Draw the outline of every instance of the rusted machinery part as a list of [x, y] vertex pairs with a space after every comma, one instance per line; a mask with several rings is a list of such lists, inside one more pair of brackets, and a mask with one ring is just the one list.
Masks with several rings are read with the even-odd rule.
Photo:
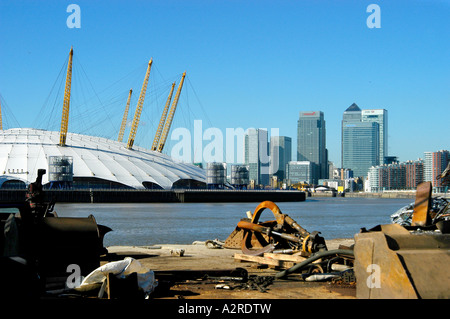
[[254, 223], [243, 220], [241, 220], [237, 225], [238, 227], [243, 229], [248, 230], [259, 232], [268, 235], [270, 235], [271, 231], [271, 228], [269, 227]]
[[284, 216], [279, 208], [274, 202], [270, 201], [262, 201], [256, 208], [252, 216], [251, 222], [254, 223], [258, 223], [261, 214], [266, 208], [270, 209], [273, 213], [276, 219], [278, 224], [283, 224], [284, 222]]
[[[250, 240], [253, 232], [257, 232], [272, 236], [273, 235], [295, 243], [300, 246], [302, 251], [310, 254], [317, 250], [326, 249], [325, 241], [318, 236], [319, 232], [314, 232], [310, 233], [303, 228], [289, 216], [282, 213], [278, 206], [273, 201], [262, 201], [256, 208], [252, 216], [251, 222], [245, 221], [240, 221], [237, 226], [245, 231], [241, 246], [242, 250], [245, 254], [254, 255], [258, 256], [264, 253], [273, 251], [275, 249], [275, 245], [271, 243], [258, 250], [253, 250], [249, 249], [250, 245]], [[299, 237], [292, 234], [284, 233], [273, 231], [271, 227], [268, 227], [258, 224], [262, 212], [267, 208], [271, 210], [275, 217], [277, 225], [282, 226], [286, 224], [299, 233]]]
[[[245, 254], [257, 256], [263, 255], [265, 253], [273, 251], [275, 249], [275, 245], [272, 242], [262, 248], [257, 250], [250, 250], [249, 246], [252, 235], [252, 230], [255, 230], [264, 233], [271, 229], [257, 224], [261, 214], [268, 207], [273, 213], [275, 217], [278, 225], [284, 223], [284, 217], [281, 213], [281, 211], [278, 206], [274, 203], [270, 201], [262, 201], [256, 208], [252, 216], [251, 223], [246, 222], [242, 221], [238, 224], [238, 228], [240, 224], [244, 230], [244, 234], [241, 247], [243, 253]], [[248, 225], [248, 228], [244, 227]]]
[[[272, 230], [271, 227], [264, 226], [260, 224], [253, 223], [243, 220], [239, 222], [237, 226], [242, 229], [261, 233], [265, 234], [269, 236], [274, 235], [292, 242], [298, 243], [302, 243], [302, 239], [292, 234], [284, 233], [277, 232]], [[305, 243], [302, 244], [305, 246]]]
[[262, 212], [268, 207], [273, 213], [276, 219], [278, 225], [288, 224], [291, 227], [296, 230], [300, 233], [301, 237], [309, 236], [309, 233], [297, 223], [288, 215], [282, 213], [278, 206], [274, 203], [270, 201], [264, 201], [255, 209], [255, 213], [253, 214], [252, 223], [257, 223]]
[[336, 250], [322, 251], [317, 253], [302, 262], [299, 263], [288, 269], [278, 272], [275, 276], [275, 278], [281, 278], [285, 277], [290, 274], [300, 271], [303, 268], [307, 266], [311, 263], [319, 259], [330, 256], [339, 255], [347, 255], [353, 256], [354, 254], [353, 250], [347, 249], [334, 249]]
[[294, 229], [295, 229], [300, 233], [301, 237], [306, 237], [310, 235], [310, 234], [289, 216], [288, 215], [284, 215], [285, 217], [285, 222], [289, 225]]
[[273, 251], [275, 250], [275, 246], [272, 242], [262, 248], [257, 250], [252, 250], [247, 247], [247, 243], [251, 240], [252, 232], [248, 230], [245, 230], [245, 234], [242, 241], [242, 245], [241, 248], [243, 253], [248, 255], [259, 256], [263, 255], [264, 253], [268, 253]]
[[258, 250], [253, 250], [249, 248], [251, 246], [250, 241], [254, 231], [260, 232], [269, 235], [270, 233], [270, 229], [271, 228], [248, 222], [242, 221], [238, 223], [238, 227], [243, 228], [244, 234], [242, 241], [241, 248], [243, 253], [248, 255], [259, 256], [265, 253], [272, 252], [275, 248], [275, 246], [272, 242]]
[[[241, 221], [238, 223], [238, 227], [244, 230], [244, 235], [241, 247], [242, 251], [246, 254], [258, 256], [275, 249], [275, 245], [271, 243], [258, 250], [251, 250], [249, 247], [252, 232], [257, 232], [269, 235], [274, 235], [293, 242], [300, 243], [302, 242], [301, 238], [291, 234], [275, 232], [269, 227], [258, 224], [261, 213], [267, 208], [271, 210], [275, 217], [277, 224], [281, 226], [287, 224], [299, 232], [301, 237], [307, 237], [303, 244], [304, 251], [311, 251], [312, 244], [307, 240], [310, 234], [293, 220], [290, 216], [283, 214], [278, 206], [273, 201], [262, 201], [256, 208], [252, 216], [251, 222]], [[308, 241], [308, 246], [306, 246]]]

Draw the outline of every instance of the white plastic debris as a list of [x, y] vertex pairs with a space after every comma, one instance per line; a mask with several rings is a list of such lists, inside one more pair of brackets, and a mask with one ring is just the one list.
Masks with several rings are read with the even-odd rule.
[[229, 285], [225, 284], [217, 284], [215, 287], [215, 289], [221, 289], [230, 290], [231, 288]]
[[324, 274], [320, 273], [322, 274], [317, 274], [311, 275], [306, 278], [305, 277], [305, 281], [311, 282], [316, 281], [325, 281], [330, 279], [337, 278], [340, 276], [336, 274]]
[[132, 273], [137, 273], [138, 285], [144, 292], [146, 297], [155, 289], [158, 284], [152, 271], [143, 266], [139, 261], [131, 257], [126, 257], [124, 260], [108, 263], [96, 269], [86, 276], [79, 286], [74, 289], [84, 291], [96, 288], [102, 285], [106, 280], [108, 274], [114, 274], [118, 279], [125, 278]]

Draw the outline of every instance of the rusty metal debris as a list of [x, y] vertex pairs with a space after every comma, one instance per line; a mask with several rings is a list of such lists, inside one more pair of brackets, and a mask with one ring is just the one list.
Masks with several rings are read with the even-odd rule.
[[[324, 273], [329, 274], [340, 275], [342, 271], [334, 272], [332, 266], [335, 263], [346, 265], [353, 265], [353, 256], [354, 254], [352, 249], [336, 249], [334, 250], [324, 251], [318, 252], [301, 262], [288, 269], [281, 271], [276, 274], [276, 278], [284, 278], [291, 274], [306, 271], [307, 276], [303, 276], [303, 278], [307, 278], [311, 275], [318, 273]], [[314, 262], [319, 261], [318, 264]]]
[[397, 224], [381, 225], [370, 230], [355, 235], [355, 273], [358, 281], [357, 288], [357, 298], [399, 298], [404, 299], [433, 298], [443, 298], [448, 299], [450, 296], [448, 288], [450, 284], [450, 279], [448, 271], [448, 266], [450, 262], [450, 234], [420, 234], [412, 232]]
[[[279, 267], [286, 268], [274, 275], [274, 279], [285, 278], [294, 273], [300, 273], [301, 278], [310, 281], [314, 280], [319, 281], [326, 279], [339, 278], [353, 266], [353, 251], [350, 247], [328, 251], [324, 238], [320, 236], [318, 231], [309, 232], [301, 226], [288, 215], [282, 213], [277, 205], [270, 201], [264, 201], [257, 206], [251, 218], [245, 218], [240, 220], [235, 230], [225, 242], [227, 248], [236, 248], [236, 238], [240, 238], [241, 242], [240, 247], [243, 253], [234, 255], [236, 259], [268, 264], [275, 268]], [[275, 221], [259, 222], [260, 214], [266, 209], [270, 209], [275, 217]], [[343, 267], [336, 267], [339, 263]]]
[[[232, 242], [235, 237], [241, 237], [241, 248], [244, 253], [249, 255], [260, 256], [266, 253], [278, 250], [302, 253], [305, 257], [315, 252], [327, 249], [324, 239], [319, 235], [320, 233], [316, 231], [310, 233], [302, 227], [287, 214], [283, 214], [277, 205], [270, 201], [264, 201], [257, 206], [251, 218], [244, 218], [238, 224], [236, 229], [225, 242], [225, 247], [232, 248]], [[275, 221], [259, 222], [261, 214], [266, 209], [270, 209], [274, 215]]]
[[392, 223], [398, 224], [407, 228], [407, 229], [416, 231], [420, 228], [423, 231], [434, 231], [437, 229], [443, 233], [450, 233], [450, 203], [446, 198], [440, 197], [431, 197], [431, 183], [427, 182], [419, 185], [417, 189], [416, 199], [415, 202], [403, 207], [390, 216]]
[[236, 289], [244, 289], [257, 290], [264, 293], [268, 291], [269, 289], [268, 287], [274, 283], [275, 277], [273, 276], [261, 276], [251, 275], [253, 276], [249, 276], [249, 278], [248, 282], [239, 286], [233, 287]]
[[450, 299], [450, 276], [447, 268], [450, 263], [450, 235], [448, 231], [448, 202], [444, 199], [432, 200], [430, 191], [431, 183], [427, 182], [418, 186], [415, 204], [407, 207], [407, 213], [403, 210], [394, 214], [393, 224], [385, 225], [379, 225], [369, 230], [363, 228], [360, 233], [355, 235], [355, 273], [357, 280], [357, 297], [362, 298], [439, 299]]
[[253, 275], [250, 277], [246, 269], [238, 267], [233, 269], [219, 269], [213, 270], [209, 269], [193, 270], [158, 270], [154, 271], [155, 277], [158, 281], [158, 285], [152, 297], [157, 297], [161, 295], [167, 295], [170, 288], [181, 284], [185, 285], [194, 284], [215, 284], [214, 289], [219, 289], [232, 290], [238, 288], [243, 289], [251, 284], [255, 280]]
[[[327, 250], [326, 246], [311, 245], [312, 250], [304, 249], [302, 244], [309, 233], [301, 227], [293, 227], [294, 221], [278, 218], [283, 215], [277, 206], [270, 202], [263, 203], [258, 206], [251, 219], [242, 219], [235, 230], [225, 242], [229, 246], [241, 231], [241, 246], [243, 254], [236, 254], [235, 258], [260, 264], [266, 261], [269, 267], [283, 267], [276, 275], [274, 279], [287, 279], [292, 275], [306, 281], [330, 281], [334, 284], [342, 284], [356, 287], [358, 298], [449, 298], [450, 276], [448, 272], [448, 264], [450, 263], [449, 204], [445, 198], [432, 198], [431, 183], [425, 183], [418, 186], [415, 202], [392, 215], [393, 224], [379, 225], [369, 230], [362, 227], [360, 233], [355, 234], [355, 244], [350, 247], [340, 247], [334, 250]], [[270, 208], [276, 217], [276, 221], [262, 223], [258, 223], [259, 213], [266, 208]], [[275, 257], [277, 251], [278, 247], [279, 254], [283, 256], [284, 263], [280, 263], [281, 257]], [[254, 237], [264, 235], [264, 241]], [[259, 244], [258, 248], [250, 245], [255, 243]], [[289, 261], [293, 261], [293, 265], [287, 267]], [[285, 225], [291, 226], [288, 231]], [[283, 243], [289, 243], [287, 248]], [[303, 256], [303, 260], [297, 258]]]

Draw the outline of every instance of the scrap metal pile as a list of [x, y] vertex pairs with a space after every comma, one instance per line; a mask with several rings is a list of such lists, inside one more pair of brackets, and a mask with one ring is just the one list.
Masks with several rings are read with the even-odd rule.
[[[430, 225], [436, 225], [437, 228], [440, 229], [446, 224], [446, 221], [450, 221], [450, 202], [446, 198], [440, 197], [431, 198], [429, 215], [430, 213]], [[402, 226], [412, 226], [413, 213], [414, 213], [415, 204], [414, 202], [403, 207], [391, 215], [391, 221]]]
[[[283, 214], [273, 202], [263, 202], [256, 209], [252, 216], [241, 220], [225, 242], [225, 248], [241, 248], [243, 254], [235, 254], [235, 259], [263, 264], [276, 268], [281, 268], [274, 278], [279, 280], [295, 273], [304, 281], [317, 281], [330, 280], [335, 282], [356, 284], [356, 298], [445, 299], [450, 298], [450, 276], [447, 268], [450, 263], [450, 206], [448, 200], [440, 197], [432, 199], [432, 186], [429, 181], [418, 185], [415, 203], [401, 209], [391, 216], [392, 224], [379, 225], [368, 230], [364, 227], [354, 236], [355, 242], [353, 246], [329, 250], [319, 232], [308, 232], [287, 215]], [[267, 207], [274, 213], [275, 221], [259, 222], [261, 212]]]
[[[270, 201], [264, 201], [257, 206], [252, 216], [248, 218], [244, 218], [239, 221], [236, 228], [225, 241], [224, 248], [240, 248], [243, 254], [235, 254], [235, 260], [248, 261], [283, 269], [275, 275], [275, 278], [283, 278], [297, 272], [305, 281], [340, 280], [346, 283], [354, 282], [354, 277], [352, 272], [353, 262], [353, 251], [351, 247], [343, 247], [333, 250], [328, 250], [324, 239], [318, 231], [309, 232], [301, 226], [288, 215], [282, 213], [277, 205]], [[262, 212], [266, 209], [270, 209], [276, 219], [271, 221], [259, 222]]]

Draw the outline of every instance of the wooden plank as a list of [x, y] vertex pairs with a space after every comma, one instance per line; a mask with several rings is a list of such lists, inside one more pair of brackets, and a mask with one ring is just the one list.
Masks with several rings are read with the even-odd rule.
[[307, 259], [307, 258], [298, 255], [282, 254], [270, 253], [266, 253], [265, 252], [264, 257], [277, 260], [284, 261], [288, 261], [292, 262], [297, 263], [301, 262]]
[[[261, 265], [265, 265], [271, 268], [284, 269], [291, 268], [297, 263], [302, 261], [306, 258], [299, 256], [288, 255], [278, 254], [271, 254], [269, 253], [267, 257], [265, 253], [264, 256], [255, 256], [243, 254], [235, 254], [234, 258], [242, 262], [253, 262]], [[285, 260], [282, 259], [285, 258]]]
[[269, 265], [274, 266], [278, 266], [280, 265], [280, 261], [278, 260], [267, 258], [260, 256], [255, 256], [243, 254], [235, 254], [234, 257], [235, 259], [243, 261], [255, 262], [257, 263]]

